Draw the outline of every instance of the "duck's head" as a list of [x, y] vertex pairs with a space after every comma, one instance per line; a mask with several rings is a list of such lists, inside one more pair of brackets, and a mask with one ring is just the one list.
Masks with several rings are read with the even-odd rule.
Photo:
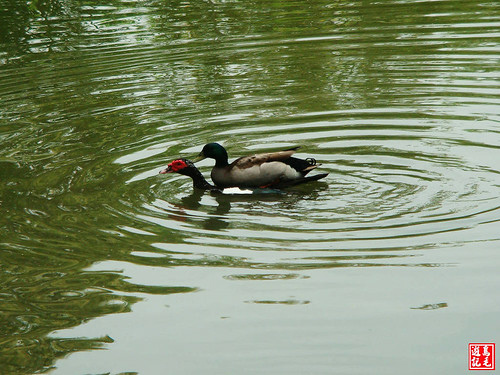
[[204, 146], [202, 150], [194, 161], [195, 163], [202, 160], [206, 158], [210, 158], [215, 159], [217, 163], [222, 164], [227, 164], [228, 156], [226, 151], [224, 147], [217, 143], [209, 143]]
[[173, 173], [177, 173], [182, 174], [187, 176], [191, 176], [196, 172], [198, 171], [194, 164], [190, 160], [182, 158], [181, 159], [177, 159], [168, 164], [167, 168], [162, 170], [159, 172], [160, 174]]
[[220, 192], [221, 190], [207, 182], [200, 171], [196, 167], [193, 162], [187, 159], [181, 158], [175, 160], [168, 164], [167, 168], [158, 172], [161, 174], [174, 173], [178, 173], [192, 178], [194, 187], [199, 189], [215, 191]]

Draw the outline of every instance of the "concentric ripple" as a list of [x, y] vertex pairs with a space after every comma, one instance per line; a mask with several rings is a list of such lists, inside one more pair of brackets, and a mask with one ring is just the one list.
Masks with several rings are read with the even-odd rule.
[[[217, 107], [206, 108], [211, 114], [202, 119], [191, 118], [186, 124], [181, 117], [159, 127], [168, 143], [152, 140], [116, 161], [142, 170], [128, 180], [130, 189], [151, 191], [139, 208], [131, 203], [132, 211], [124, 210], [127, 215], [171, 233], [172, 239], [153, 243], [154, 248], [174, 253], [181, 259], [186, 256], [202, 259], [223, 259], [230, 264], [269, 268], [325, 267], [349, 264], [418, 264], [418, 249], [459, 245], [472, 241], [497, 241], [499, 236], [491, 229], [498, 220], [500, 178], [495, 156], [500, 146], [497, 109], [499, 103], [496, 58], [492, 41], [500, 26], [497, 21], [486, 17], [469, 24], [462, 22], [450, 27], [445, 13], [434, 13], [411, 28], [395, 31], [390, 27], [369, 27], [352, 33], [348, 26], [340, 33], [269, 39], [258, 36], [229, 39], [216, 51], [236, 63], [219, 68], [233, 91], [222, 91]], [[284, 195], [238, 196], [204, 194], [193, 190], [189, 179], [182, 176], [153, 177], [161, 164], [179, 156], [194, 157], [205, 142], [223, 142], [233, 158], [252, 153], [300, 145], [299, 157], [313, 156], [322, 164], [319, 170], [331, 173], [325, 181], [292, 189]], [[273, 90], [264, 92], [265, 82], [259, 75], [263, 62], [246, 58], [242, 54], [251, 50], [263, 53], [274, 46], [282, 46], [277, 59], [266, 63], [278, 84]], [[353, 51], [370, 53], [376, 49], [374, 61], [347, 59]], [[353, 89], [368, 77], [370, 92]], [[313, 50], [318, 66], [314, 65], [305, 52]], [[208, 179], [210, 164], [207, 160], [201, 167]], [[188, 83], [192, 71], [182, 72]], [[210, 90], [210, 81], [206, 81], [202, 90]], [[303, 91], [309, 94], [302, 98], [296, 94]], [[301, 70], [300, 64], [310, 67], [308, 71]], [[186, 91], [192, 87], [184, 83]]]
[[[484, 148], [496, 150], [495, 139], [491, 136], [487, 142], [458, 146], [474, 123], [467, 118], [449, 120], [444, 116], [437, 125], [435, 119], [430, 122], [403, 110], [398, 111], [399, 119], [389, 118], [381, 111], [370, 111], [370, 119], [363, 114], [337, 112], [333, 113], [316, 113], [287, 119], [288, 124], [280, 126], [278, 130], [271, 126], [245, 127], [245, 138], [240, 147], [228, 147], [230, 155], [238, 156], [259, 150], [267, 150], [276, 144], [287, 146], [305, 143], [298, 157], [312, 155], [322, 163], [320, 170], [331, 173], [325, 181], [290, 190], [283, 196], [219, 196], [193, 191], [190, 180], [183, 176], [170, 176], [151, 185], [154, 199], [143, 203], [139, 218], [169, 230], [182, 239], [180, 243], [155, 243], [155, 247], [168, 251], [201, 256], [232, 257], [240, 264], [242, 256], [253, 267], [310, 267], [317, 262], [319, 267], [347, 262], [373, 264], [393, 264], [414, 264], [415, 260], [394, 258], [393, 249], [407, 256], [416, 255], [415, 250], [462, 243], [472, 240], [497, 240], [494, 230], [485, 236], [483, 228], [494, 225], [498, 219], [500, 201], [498, 197], [499, 171], [475, 158]], [[243, 134], [240, 129], [223, 131], [217, 138], [229, 138]], [[179, 151], [182, 156], [194, 155], [201, 144]], [[144, 187], [149, 179], [146, 174], [138, 185]], [[202, 170], [208, 175], [210, 162], [206, 162]], [[353, 252], [346, 260], [344, 250]], [[255, 145], [255, 139], [266, 141]], [[448, 137], [452, 130], [456, 138]], [[325, 256], [324, 251], [336, 251]], [[346, 116], [352, 117], [347, 120], [339, 120]], [[459, 122], [461, 128], [452, 127]], [[366, 250], [374, 253], [368, 257]]]
[[[48, 199], [60, 196], [62, 209], [79, 200], [87, 202], [80, 211], [100, 206], [121, 217], [118, 228], [105, 228], [105, 233], [121, 233], [123, 227], [169, 239], [155, 242], [153, 248], [209, 256], [234, 256], [235, 250], [253, 265], [284, 267], [316, 256], [313, 251], [370, 250], [385, 253], [389, 263], [392, 248], [413, 256], [415, 249], [483, 240], [498, 240], [497, 232], [487, 230], [497, 222], [499, 202], [499, 135], [498, 54], [496, 41], [500, 26], [493, 13], [484, 10], [479, 17], [477, 4], [463, 10], [473, 18], [453, 13], [443, 1], [430, 13], [420, 4], [411, 4], [414, 22], [398, 28], [398, 7], [348, 5], [339, 14], [330, 13], [329, 7], [318, 7], [315, 28], [305, 32], [289, 19], [277, 30], [261, 29], [242, 17], [248, 29], [241, 35], [221, 7], [217, 29], [208, 32], [194, 23], [190, 34], [183, 35], [187, 13], [168, 9], [169, 19], [155, 16], [163, 7], [82, 6], [76, 18], [61, 16], [61, 28], [50, 39], [55, 51], [66, 52], [52, 64], [29, 64], [2, 70], [2, 85], [6, 107], [1, 117], [12, 122], [24, 118], [16, 132], [7, 132], [5, 142], [33, 151], [34, 157], [16, 149], [6, 155], [33, 169], [32, 185], [39, 196]], [[317, 170], [329, 172], [327, 180], [289, 190], [285, 195], [245, 196], [215, 196], [192, 191], [191, 182], [182, 176], [156, 176], [158, 170], [168, 161], [179, 156], [192, 157], [209, 141], [223, 142], [233, 158], [249, 153], [302, 145], [298, 157], [313, 156], [323, 165]], [[34, 55], [47, 53], [44, 24], [38, 24], [28, 50]], [[66, 39], [75, 21], [82, 19], [78, 49], [67, 50]], [[85, 192], [117, 180], [109, 196], [97, 194], [90, 199]], [[377, 20], [381, 7], [395, 15], [389, 24]], [[189, 10], [204, 15], [206, 9], [200, 5]], [[208, 177], [210, 164], [207, 160], [201, 167]], [[90, 123], [105, 123], [96, 132]], [[17, 56], [6, 56], [5, 61], [17, 61]], [[253, 11], [272, 14], [272, 8]], [[367, 254], [354, 253], [354, 260]], [[29, 90], [34, 81], [39, 89]]]

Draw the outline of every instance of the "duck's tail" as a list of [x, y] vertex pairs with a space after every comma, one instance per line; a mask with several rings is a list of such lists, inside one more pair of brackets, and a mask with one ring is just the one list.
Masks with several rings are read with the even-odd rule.
[[317, 164], [315, 159], [313, 158], [301, 159], [293, 157], [291, 157], [284, 161], [282, 161], [299, 172], [304, 176], [312, 170], [318, 167], [321, 164]]

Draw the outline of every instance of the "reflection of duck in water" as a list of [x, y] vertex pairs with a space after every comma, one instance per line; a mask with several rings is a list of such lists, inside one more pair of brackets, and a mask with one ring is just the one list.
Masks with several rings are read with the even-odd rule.
[[[209, 191], [214, 193], [218, 196], [222, 196], [223, 189], [219, 189], [207, 182], [201, 173], [192, 162], [186, 159], [177, 159], [168, 164], [167, 168], [159, 172], [160, 174], [173, 173], [177, 173], [185, 175], [192, 178], [194, 188], [191, 194], [182, 198], [182, 204], [173, 204], [184, 213], [181, 215], [175, 216], [174, 220], [180, 220], [185, 221], [189, 220], [189, 215], [186, 215], [185, 208], [193, 210], [199, 210], [201, 206], [201, 199], [205, 191]], [[220, 218], [230, 211], [230, 201], [219, 203], [214, 213], [209, 213], [208, 218], [203, 221], [203, 228], [213, 230], [221, 230], [226, 229], [230, 223]], [[248, 190], [247, 194], [253, 192]]]
[[230, 164], [228, 162], [228, 156], [224, 147], [217, 143], [209, 143], [204, 146], [196, 161], [206, 158], [211, 158], [215, 159], [216, 163], [212, 170], [211, 175], [212, 180], [217, 187], [222, 188], [233, 187], [256, 188], [261, 188], [266, 187], [280, 189], [312, 181], [318, 180], [327, 176], [327, 173], [320, 174], [312, 176], [306, 176], [309, 172], [317, 167], [315, 158], [300, 159], [292, 156], [298, 148], [297, 147], [282, 151], [254, 155], [238, 158]]

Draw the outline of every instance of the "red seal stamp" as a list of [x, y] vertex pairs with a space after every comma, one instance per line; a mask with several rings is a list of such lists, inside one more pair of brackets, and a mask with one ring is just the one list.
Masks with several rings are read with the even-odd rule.
[[468, 357], [469, 361], [469, 370], [495, 370], [495, 343], [469, 343], [469, 353]]

